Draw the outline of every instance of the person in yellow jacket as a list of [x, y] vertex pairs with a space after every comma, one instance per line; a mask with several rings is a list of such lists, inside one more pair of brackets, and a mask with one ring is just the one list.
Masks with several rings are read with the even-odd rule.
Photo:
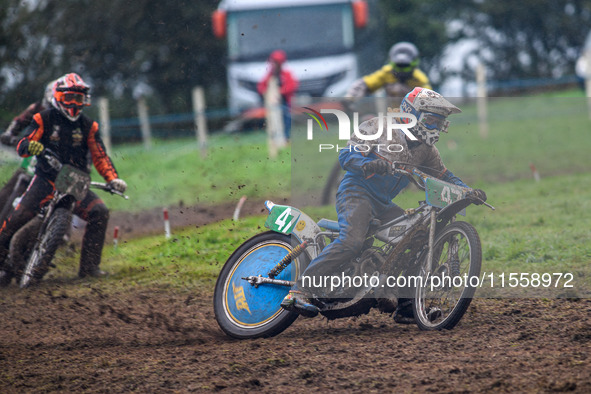
[[347, 97], [352, 98], [360, 98], [381, 88], [384, 88], [388, 97], [404, 97], [408, 92], [416, 87], [420, 87], [432, 89], [429, 79], [425, 73], [418, 68], [419, 60], [419, 52], [415, 45], [409, 42], [399, 42], [391, 47], [389, 54], [390, 63], [386, 64], [380, 69], [355, 81], [351, 86], [347, 93]]

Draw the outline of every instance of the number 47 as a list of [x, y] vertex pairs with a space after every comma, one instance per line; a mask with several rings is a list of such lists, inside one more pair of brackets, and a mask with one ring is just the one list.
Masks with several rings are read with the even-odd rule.
[[290, 223], [288, 219], [291, 219], [290, 213], [291, 215], [291, 208], [288, 208], [282, 212], [278, 217], [275, 222], [276, 225], [278, 225], [278, 230], [282, 232], [287, 232], [293, 222], [293, 219]]

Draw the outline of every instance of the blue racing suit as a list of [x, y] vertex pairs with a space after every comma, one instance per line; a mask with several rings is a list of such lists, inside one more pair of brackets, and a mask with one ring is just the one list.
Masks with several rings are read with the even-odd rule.
[[[391, 201], [410, 183], [407, 176], [400, 174], [364, 174], [363, 165], [377, 159], [403, 162], [418, 166], [425, 172], [440, 179], [460, 186], [467, 187], [464, 183], [443, 165], [438, 150], [433, 146], [429, 146], [418, 141], [408, 141], [402, 132], [398, 130], [394, 134], [394, 142], [403, 148], [398, 152], [390, 152], [385, 149], [375, 149], [376, 146], [385, 146], [390, 143], [374, 144], [374, 148], [365, 153], [360, 152], [366, 150], [365, 141], [352, 137], [347, 146], [339, 152], [339, 160], [342, 167], [346, 172], [339, 186], [336, 197], [336, 208], [340, 230], [338, 238], [331, 243], [311, 262], [301, 276], [323, 277], [341, 274], [358, 254], [365, 241], [371, 221], [375, 218], [382, 220], [391, 220], [403, 214], [403, 210]], [[299, 290], [307, 295], [321, 298], [328, 296], [327, 289], [317, 288], [304, 288], [300, 279], [292, 290]], [[378, 117], [360, 124], [359, 131], [367, 130], [369, 135], [376, 126]]]

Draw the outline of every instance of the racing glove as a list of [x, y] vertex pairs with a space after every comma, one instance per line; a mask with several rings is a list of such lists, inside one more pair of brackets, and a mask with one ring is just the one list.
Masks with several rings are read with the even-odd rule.
[[28, 148], [28, 153], [32, 155], [38, 155], [43, 152], [44, 146], [43, 144], [37, 141], [30, 141], [27, 150]]
[[377, 159], [370, 162], [363, 164], [362, 167], [364, 174], [367, 177], [373, 174], [382, 175], [387, 174], [391, 170], [392, 166], [389, 162], [383, 159]]
[[121, 193], [125, 192], [127, 185], [125, 181], [121, 179], [117, 178], [109, 182], [109, 187], [112, 189]]
[[479, 189], [473, 189], [471, 195], [475, 205], [480, 205], [486, 202], [487, 198], [486, 194], [483, 190]]

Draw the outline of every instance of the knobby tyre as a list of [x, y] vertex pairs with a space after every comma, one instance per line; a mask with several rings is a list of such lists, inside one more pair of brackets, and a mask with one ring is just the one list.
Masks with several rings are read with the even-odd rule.
[[[268, 272], [284, 257], [293, 249], [291, 237], [273, 232], [266, 232], [257, 235], [244, 242], [229, 258], [222, 269], [217, 280], [214, 293], [214, 309], [215, 317], [221, 329], [228, 335], [232, 337], [242, 339], [274, 336], [282, 332], [296, 320], [298, 314], [282, 309], [280, 303], [289, 291], [289, 287], [269, 284], [262, 284], [256, 287], [241, 278], [260, 275], [267, 277]], [[288, 280], [294, 281], [309, 262], [303, 253], [279, 274], [275, 279]]]
[[38, 282], [47, 272], [55, 254], [58, 248], [62, 243], [71, 220], [71, 211], [65, 208], [57, 208], [50, 218], [39, 239], [35, 244], [28, 259], [27, 263], [20, 280], [20, 288], [28, 287]]
[[434, 243], [431, 269], [427, 269], [426, 264], [427, 257], [425, 252], [421, 266], [420, 275], [422, 279], [416, 286], [413, 306], [413, 310], [416, 322], [421, 330], [432, 330], [451, 329], [455, 327], [464, 315], [472, 300], [478, 284], [469, 278], [479, 277], [481, 268], [482, 256], [481, 243], [476, 229], [467, 222], [457, 221], [444, 228], [436, 237]]

